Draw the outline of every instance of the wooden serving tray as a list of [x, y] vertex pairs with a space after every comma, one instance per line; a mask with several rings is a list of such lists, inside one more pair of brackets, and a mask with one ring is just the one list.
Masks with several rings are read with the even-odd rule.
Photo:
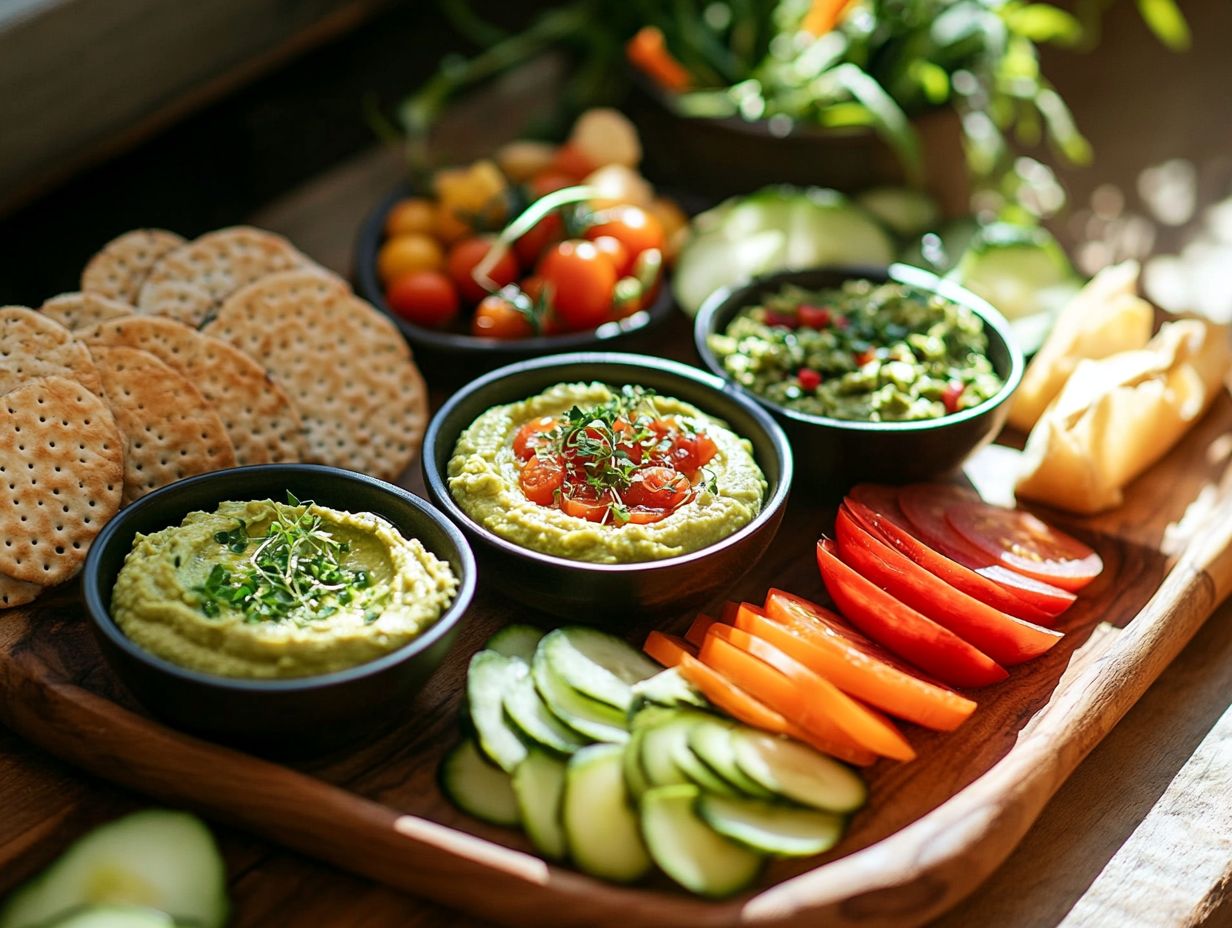
[[[1158, 676], [1232, 588], [1232, 400], [1225, 394], [1181, 444], [1130, 488], [1124, 507], [1085, 521], [1044, 514], [1094, 545], [1106, 569], [1062, 618], [1063, 642], [998, 685], [975, 693], [980, 708], [958, 731], [946, 734], [905, 726], [920, 758], [908, 764], [882, 761], [867, 771], [871, 798], [837, 848], [820, 858], [773, 864], [753, 892], [718, 904], [694, 899], [663, 880], [629, 888], [606, 884], [541, 860], [514, 830], [485, 826], [451, 808], [435, 785], [438, 759], [457, 738], [457, 718], [468, 659], [490, 634], [509, 621], [538, 621], [482, 587], [454, 649], [395, 729], [354, 749], [292, 765], [273, 763], [178, 733], [154, 721], [127, 694], [101, 661], [75, 590], [0, 616], [0, 722], [70, 763], [163, 802], [188, 807], [368, 878], [509, 925], [678, 926], [758, 925], [913, 926], [933, 918], [970, 892], [1008, 856], [1062, 782]], [[813, 552], [816, 538], [832, 526], [833, 509], [796, 500], [765, 558], [730, 593], [757, 601], [771, 585], [824, 600]], [[993, 445], [972, 458], [966, 474], [988, 499], [1006, 500], [1017, 450]], [[0, 891], [27, 874], [19, 859], [29, 848], [0, 846]], [[630, 615], [627, 636], [638, 643], [650, 624]]]

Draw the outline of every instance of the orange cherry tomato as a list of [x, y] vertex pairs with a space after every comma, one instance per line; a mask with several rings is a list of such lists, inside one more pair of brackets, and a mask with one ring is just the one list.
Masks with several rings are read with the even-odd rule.
[[592, 240], [605, 236], [615, 237], [624, 244], [632, 262], [644, 251], [654, 248], [662, 251], [665, 246], [665, 236], [661, 223], [654, 215], [637, 206], [625, 205], [602, 211], [595, 217], [600, 220], [586, 231], [585, 237]]
[[513, 247], [519, 261], [524, 266], [529, 267], [534, 265], [549, 246], [564, 239], [564, 224], [559, 212], [552, 212], [539, 221], [533, 228], [515, 241]]
[[[462, 239], [450, 249], [446, 264], [447, 270], [462, 297], [470, 303], [479, 303], [489, 292], [474, 278], [473, 271], [492, 247], [493, 241], [489, 235]], [[512, 252], [505, 252], [488, 274], [498, 288], [517, 280], [519, 272], [517, 261]]]
[[408, 233], [388, 239], [381, 247], [377, 256], [377, 269], [381, 280], [388, 284], [398, 277], [414, 271], [437, 270], [442, 268], [445, 258], [442, 248], [435, 238], [422, 233]]
[[520, 484], [523, 492], [530, 501], [542, 506], [551, 506], [563, 485], [564, 471], [559, 460], [553, 458], [532, 456], [523, 467], [520, 474]]
[[405, 198], [395, 203], [386, 216], [385, 225], [386, 236], [390, 238], [400, 235], [411, 233], [433, 234], [436, 221], [436, 206], [432, 200], [425, 198]]
[[529, 421], [522, 426], [513, 441], [513, 449], [517, 457], [521, 460], [527, 460], [535, 455], [538, 449], [544, 442], [547, 434], [557, 427], [559, 419], [553, 416], [543, 416]]
[[512, 340], [530, 337], [536, 334], [534, 327], [525, 315], [504, 298], [495, 294], [490, 294], [480, 302], [471, 321], [471, 334], [480, 337], [486, 337], [507, 340]]
[[623, 277], [631, 274], [634, 262], [634, 257], [630, 255], [629, 250], [620, 239], [610, 235], [602, 235], [591, 239], [600, 252], [608, 256], [612, 263], [618, 277]]
[[671, 511], [687, 501], [692, 489], [689, 479], [683, 474], [669, 467], [651, 465], [637, 469], [632, 476], [630, 485], [621, 492], [622, 499], [627, 506]]
[[611, 318], [613, 296], [617, 275], [610, 260], [589, 241], [570, 240], [561, 243], [548, 250], [538, 268], [539, 276], [551, 287], [553, 306], [558, 317], [567, 330], [582, 331], [595, 328]]
[[457, 291], [448, 277], [437, 271], [415, 271], [399, 277], [392, 282], [386, 292], [386, 301], [396, 314], [411, 323], [429, 328], [439, 328], [451, 321], [458, 312], [459, 302]]

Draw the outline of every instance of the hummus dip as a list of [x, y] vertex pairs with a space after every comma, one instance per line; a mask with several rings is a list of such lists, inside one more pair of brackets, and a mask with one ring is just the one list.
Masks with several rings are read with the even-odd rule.
[[191, 512], [180, 525], [136, 538], [114, 585], [111, 614], [118, 627], [139, 646], [179, 666], [223, 676], [259, 679], [301, 677], [332, 672], [368, 662], [405, 645], [438, 620], [455, 598], [458, 582], [448, 564], [429, 553], [417, 539], [405, 539], [391, 524], [376, 515], [335, 510], [292, 498], [285, 504], [272, 501], [223, 502], [214, 512]]
[[[706, 547], [738, 531], [760, 513], [767, 485], [748, 441], [688, 403], [635, 388], [614, 389], [600, 383], [557, 384], [537, 396], [487, 410], [460, 434], [448, 467], [448, 484], [452, 497], [471, 518], [501, 538], [539, 552], [575, 560], [609, 564], [642, 562], [674, 557]], [[541, 466], [564, 468], [563, 485], [542, 496], [539, 481], [527, 476]]]

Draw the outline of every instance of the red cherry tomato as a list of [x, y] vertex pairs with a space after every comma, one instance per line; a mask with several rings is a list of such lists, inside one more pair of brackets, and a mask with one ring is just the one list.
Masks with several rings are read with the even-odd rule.
[[677, 431], [673, 434], [671, 445], [666, 454], [665, 459], [670, 466], [687, 475], [693, 475], [712, 459], [717, 452], [717, 447], [713, 440], [704, 433], [689, 435]]
[[665, 237], [662, 226], [657, 218], [645, 210], [630, 204], [602, 211], [596, 218], [600, 220], [586, 231], [585, 237], [592, 240], [605, 236], [612, 236], [623, 243], [633, 261], [644, 251], [651, 248], [663, 250], [665, 243]]
[[820, 330], [829, 327], [832, 321], [832, 313], [828, 308], [805, 304], [797, 308], [797, 316], [800, 324], [806, 327]]
[[527, 184], [526, 188], [530, 195], [532, 200], [536, 200], [550, 193], [560, 189], [575, 185], [576, 181], [572, 176], [563, 173], [551, 166], [537, 173]]
[[559, 460], [553, 458], [532, 456], [523, 467], [520, 474], [520, 484], [523, 492], [530, 501], [542, 506], [552, 506], [563, 485], [564, 470]]
[[626, 247], [619, 239], [609, 235], [605, 235], [592, 239], [596, 248], [610, 259], [618, 277], [628, 276], [632, 271], [634, 260]]
[[585, 495], [565, 496], [561, 501], [561, 508], [564, 513], [571, 516], [593, 522], [601, 522], [609, 518], [609, 500], [605, 499], [601, 500]]
[[553, 307], [558, 318], [567, 330], [578, 331], [592, 329], [611, 319], [613, 294], [617, 276], [610, 260], [589, 241], [570, 240], [555, 246], [548, 251], [539, 265], [538, 273], [551, 288]]
[[513, 441], [513, 449], [517, 457], [522, 460], [527, 460], [535, 454], [539, 446], [544, 443], [545, 436], [554, 429], [560, 423], [556, 416], [546, 416], [531, 420], [522, 426]]
[[520, 263], [526, 267], [531, 267], [537, 262], [547, 247], [564, 239], [564, 224], [559, 212], [552, 212], [539, 221], [533, 228], [513, 243], [514, 251]]
[[569, 178], [575, 183], [595, 171], [598, 166], [577, 146], [567, 143], [558, 147], [551, 164], [551, 169]]
[[[446, 266], [462, 297], [470, 303], [479, 303], [489, 292], [474, 278], [473, 270], [487, 254], [493, 243], [491, 237], [473, 237], [461, 240], [450, 249], [447, 259]], [[505, 252], [489, 273], [491, 280], [499, 287], [514, 282], [520, 273], [517, 261], [512, 252]]]
[[492, 294], [485, 297], [479, 304], [471, 321], [471, 335], [506, 340], [526, 338], [536, 334], [533, 326], [523, 313], [514, 307], [509, 301], [498, 295]]
[[386, 291], [386, 300], [392, 310], [402, 318], [414, 324], [430, 328], [440, 328], [453, 319], [459, 308], [458, 294], [451, 280], [442, 273], [435, 271], [415, 271], [396, 278]]
[[687, 501], [692, 489], [689, 479], [685, 475], [670, 467], [652, 465], [637, 469], [632, 476], [630, 485], [622, 491], [621, 496], [624, 503], [628, 506], [671, 511]]

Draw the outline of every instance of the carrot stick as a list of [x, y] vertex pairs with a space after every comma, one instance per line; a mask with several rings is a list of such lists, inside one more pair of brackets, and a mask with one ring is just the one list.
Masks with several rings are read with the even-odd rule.
[[649, 77], [663, 89], [677, 93], [689, 90], [693, 82], [687, 70], [671, 53], [667, 48], [662, 30], [653, 26], [645, 26], [636, 33], [626, 46], [626, 53], [630, 62]]

